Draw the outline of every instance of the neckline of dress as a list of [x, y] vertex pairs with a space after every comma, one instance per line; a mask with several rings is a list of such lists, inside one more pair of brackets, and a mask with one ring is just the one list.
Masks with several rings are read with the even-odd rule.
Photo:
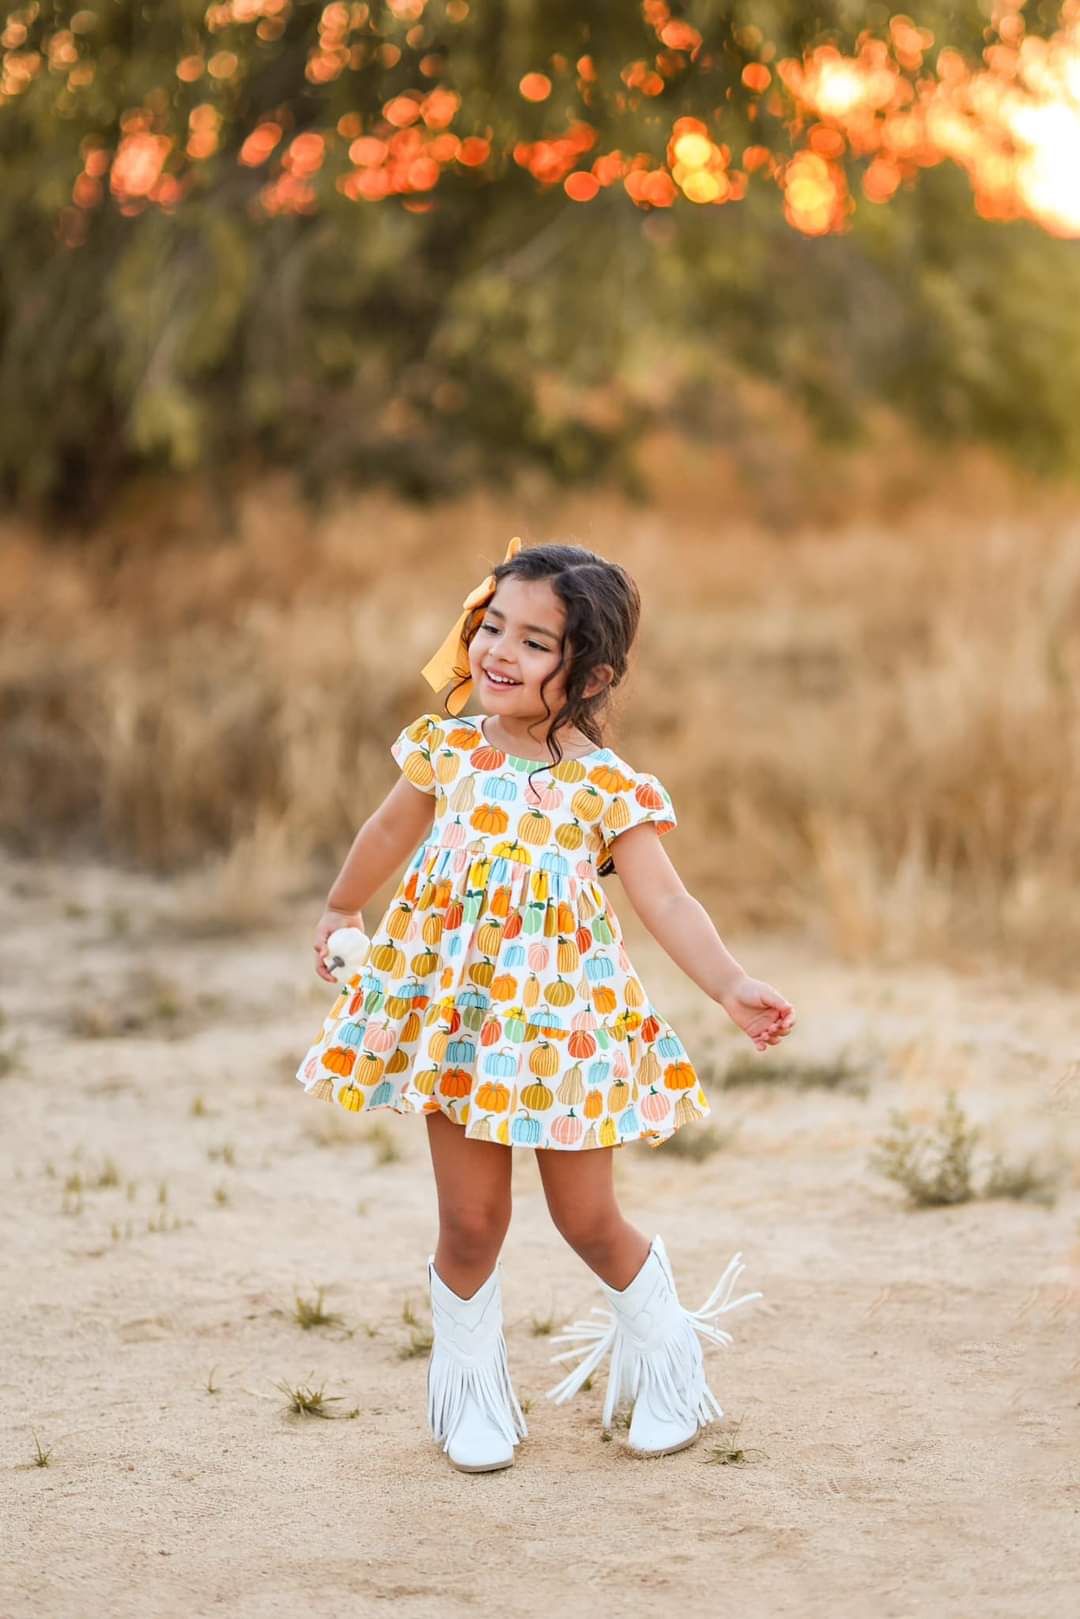
[[[483, 726], [483, 720], [487, 715], [471, 717], [485, 743], [503, 753], [508, 758], [519, 763], [527, 763], [552, 767], [553, 762], [550, 758], [542, 760], [514, 754], [500, 745], [492, 742], [487, 736]], [[582, 755], [564, 755], [564, 758], [583, 760], [593, 757], [598, 753], [607, 751], [603, 748], [594, 748]]]

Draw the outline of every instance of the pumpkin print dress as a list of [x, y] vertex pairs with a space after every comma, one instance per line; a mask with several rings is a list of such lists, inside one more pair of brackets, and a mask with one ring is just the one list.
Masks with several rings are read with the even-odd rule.
[[389, 749], [408, 781], [435, 798], [433, 826], [414, 854], [372, 939], [369, 961], [342, 989], [295, 1075], [308, 1094], [354, 1111], [443, 1112], [470, 1136], [511, 1146], [582, 1150], [642, 1140], [655, 1148], [687, 1122], [709, 1116], [709, 1105], [680, 1037], [651, 1002], [623, 947], [621, 927], [598, 879], [614, 867], [607, 858], [614, 837], [633, 826], [652, 821], [661, 835], [678, 824], [670, 796], [655, 775], [634, 770], [607, 747], [549, 766], [507, 753], [488, 742], [480, 717], [425, 713], [404, 728]]

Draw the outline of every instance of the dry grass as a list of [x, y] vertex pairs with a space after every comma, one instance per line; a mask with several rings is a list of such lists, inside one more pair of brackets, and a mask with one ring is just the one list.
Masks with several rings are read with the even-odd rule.
[[843, 1050], [832, 1057], [815, 1061], [802, 1059], [779, 1052], [762, 1062], [760, 1054], [741, 1050], [729, 1060], [720, 1077], [721, 1087], [731, 1089], [748, 1085], [789, 1086], [796, 1089], [817, 1089], [842, 1090], [853, 1095], [866, 1096], [869, 1091], [868, 1081]]
[[929, 1131], [918, 1131], [910, 1118], [897, 1108], [890, 1109], [890, 1128], [877, 1140], [867, 1166], [903, 1186], [911, 1207], [936, 1207], [967, 1202], [977, 1198], [1013, 1198], [1053, 1206], [1060, 1178], [1056, 1170], [1038, 1164], [1034, 1156], [1013, 1166], [1006, 1163], [1000, 1153], [994, 1153], [988, 1164], [980, 1167], [975, 1159], [975, 1145], [983, 1131], [966, 1117], [953, 1088], [948, 1090], [943, 1110]]
[[502, 552], [508, 536], [576, 538], [627, 564], [643, 588], [644, 617], [631, 680], [618, 692], [608, 740], [669, 785], [681, 820], [667, 847], [695, 893], [722, 906], [727, 927], [797, 927], [846, 959], [936, 959], [954, 967], [994, 953], [1063, 979], [1080, 943], [1080, 912], [1072, 901], [1080, 862], [1080, 532], [1069, 499], [1012, 485], [979, 463], [940, 472], [897, 457], [877, 480], [897, 497], [895, 515], [862, 494], [826, 525], [798, 512], [782, 531], [753, 520], [718, 454], [669, 445], [653, 451], [671, 490], [655, 506], [632, 508], [606, 493], [480, 495], [417, 512], [377, 495], [354, 497], [318, 519], [307, 517], [282, 482], [243, 498], [241, 532], [228, 544], [166, 542], [132, 521], [75, 550], [9, 530], [0, 593], [0, 697], [6, 717], [0, 836], [25, 853], [84, 848], [174, 875], [170, 926], [200, 934], [250, 929], [333, 875], [358, 825], [396, 778], [387, 743], [405, 721], [439, 701], [418, 675], [469, 587]]

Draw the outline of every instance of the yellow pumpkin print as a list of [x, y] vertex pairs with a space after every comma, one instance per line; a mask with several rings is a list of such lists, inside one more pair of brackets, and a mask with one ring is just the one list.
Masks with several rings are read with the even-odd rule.
[[472, 1138], [511, 1148], [616, 1149], [636, 1139], [658, 1148], [679, 1128], [710, 1115], [709, 1103], [687, 1048], [653, 1003], [626, 950], [621, 924], [602, 883], [615, 841], [628, 828], [650, 821], [663, 836], [678, 824], [669, 794], [655, 775], [634, 769], [608, 746], [541, 766], [490, 744], [476, 716], [445, 717], [432, 711], [412, 719], [390, 746], [394, 761], [413, 787], [431, 799], [431, 830], [412, 854], [381, 918], [371, 917], [369, 960], [347, 986], [335, 986], [332, 1007], [297, 1067], [296, 1077], [309, 1095], [352, 1111], [441, 1112]]

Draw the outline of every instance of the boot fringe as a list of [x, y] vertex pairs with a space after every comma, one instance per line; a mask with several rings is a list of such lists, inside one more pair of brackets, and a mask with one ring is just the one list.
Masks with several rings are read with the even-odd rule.
[[590, 1313], [607, 1321], [579, 1320], [570, 1324], [550, 1342], [580, 1341], [576, 1346], [550, 1357], [554, 1363], [584, 1356], [578, 1365], [545, 1395], [559, 1405], [578, 1392], [611, 1350], [607, 1389], [601, 1418], [604, 1431], [610, 1430], [616, 1410], [646, 1389], [652, 1396], [656, 1408], [674, 1419], [689, 1420], [693, 1415], [702, 1426], [725, 1414], [706, 1381], [701, 1347], [696, 1334], [722, 1345], [734, 1342], [730, 1333], [713, 1324], [715, 1317], [764, 1296], [759, 1290], [732, 1299], [731, 1294], [744, 1267], [741, 1252], [734, 1255], [705, 1303], [695, 1312], [679, 1304], [681, 1326], [658, 1351], [642, 1355], [620, 1328], [615, 1310], [595, 1305]]
[[495, 1352], [483, 1364], [473, 1360], [467, 1366], [435, 1339], [428, 1365], [427, 1392], [428, 1421], [433, 1436], [446, 1451], [463, 1412], [466, 1398], [470, 1395], [495, 1424], [508, 1443], [515, 1445], [529, 1434], [525, 1419], [511, 1382], [505, 1340], [500, 1330]]

